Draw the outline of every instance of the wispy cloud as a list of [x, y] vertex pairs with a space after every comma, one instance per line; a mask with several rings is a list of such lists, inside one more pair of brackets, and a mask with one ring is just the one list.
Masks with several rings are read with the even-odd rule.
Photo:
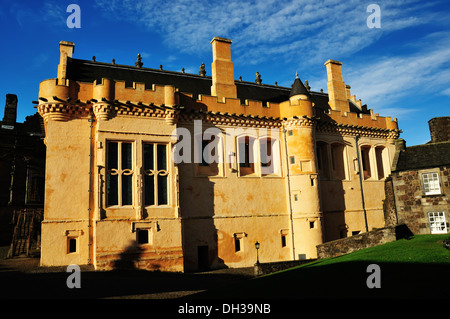
[[52, 27], [66, 27], [66, 20], [68, 13], [66, 13], [66, 5], [60, 1], [52, 0], [47, 0], [42, 3], [13, 2], [8, 0], [5, 1], [3, 9], [5, 13], [14, 18], [18, 25], [22, 28], [27, 28], [45, 25]]
[[174, 0], [168, 5], [164, 2], [152, 0], [100, 0], [95, 3], [105, 14], [113, 19], [125, 19], [161, 34], [168, 45], [184, 52], [193, 53], [210, 51], [209, 41], [215, 36], [229, 37], [234, 41], [233, 52], [236, 62], [242, 61], [255, 64], [265, 62], [268, 56], [290, 62], [302, 60], [311, 63], [322, 62], [332, 54], [340, 57], [350, 55], [370, 45], [379, 39], [382, 34], [429, 22], [437, 14], [429, 14], [425, 9], [432, 3], [424, 4], [416, 0], [406, 0], [400, 1], [388, 0], [380, 1], [382, 25], [382, 29], [369, 29], [365, 21], [370, 14], [365, 11], [370, 1], [348, 1], [326, 0], [317, 1], [295, 0], [281, 1], [277, 0], [255, 1], [236, 0], [220, 1], [194, 0]]
[[363, 103], [367, 103], [372, 107], [376, 106], [378, 110], [394, 114], [405, 114], [414, 111], [401, 103], [401, 99], [418, 95], [450, 94], [450, 32], [438, 32], [419, 39], [422, 46], [421, 50], [399, 56], [386, 56], [372, 60], [365, 64], [359, 63], [351, 66], [345, 76], [346, 83], [350, 84], [354, 92], [363, 99]]

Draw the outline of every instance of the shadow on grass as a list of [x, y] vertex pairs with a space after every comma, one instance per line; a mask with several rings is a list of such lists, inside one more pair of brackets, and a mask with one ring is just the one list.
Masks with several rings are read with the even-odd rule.
[[355, 261], [321, 265], [316, 263], [261, 277], [221, 289], [215, 289], [191, 295], [186, 297], [192, 299], [300, 299], [311, 299], [380, 298], [411, 299], [450, 298], [450, 264], [396, 263], [377, 263], [380, 267], [381, 288], [368, 288], [366, 281], [373, 272], [366, 269], [373, 262], [367, 261]]

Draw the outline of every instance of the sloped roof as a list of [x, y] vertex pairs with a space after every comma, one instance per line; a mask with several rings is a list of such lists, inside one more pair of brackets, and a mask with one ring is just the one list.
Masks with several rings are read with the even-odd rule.
[[[67, 77], [74, 81], [91, 83], [95, 80], [99, 81], [104, 78], [125, 82], [125, 87], [132, 87], [133, 82], [144, 83], [146, 89], [151, 89], [153, 84], [160, 85], [172, 85], [179, 89], [181, 92], [193, 94], [195, 98], [199, 95], [211, 95], [212, 77], [173, 71], [163, 70], [125, 65], [83, 60], [72, 58], [68, 58]], [[316, 107], [320, 109], [327, 110], [330, 108], [328, 104], [328, 94], [311, 91], [308, 91], [300, 79], [297, 76], [292, 87], [286, 87], [274, 85], [262, 84], [238, 80], [235, 81], [237, 92], [237, 97], [242, 100], [253, 100], [257, 101], [279, 103], [283, 101], [287, 101], [292, 94], [308, 94]], [[356, 108], [350, 108], [354, 112], [359, 113], [362, 111]]]
[[414, 146], [406, 147], [405, 151], [400, 151], [399, 157], [395, 171], [401, 171], [419, 169], [431, 168], [438, 167], [446, 165], [450, 165], [450, 140], [445, 142], [434, 143], [430, 143]]
[[301, 81], [297, 75], [293, 85], [289, 96], [293, 96], [301, 94], [309, 96], [310, 95], [309, 92]]

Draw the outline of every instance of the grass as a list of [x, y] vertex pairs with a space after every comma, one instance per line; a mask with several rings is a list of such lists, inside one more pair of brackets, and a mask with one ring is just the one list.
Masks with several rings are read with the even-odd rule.
[[[404, 239], [333, 258], [321, 259], [314, 262], [247, 281], [239, 285], [204, 292], [195, 296], [195, 298], [219, 299], [226, 298], [239, 299], [243, 298], [262, 299], [336, 298], [450, 298], [450, 251], [443, 247], [442, 240], [449, 238], [448, 234], [442, 235], [417, 235], [408, 240]], [[371, 273], [366, 270], [370, 264], [377, 264], [380, 268], [381, 288], [368, 288], [366, 282]]]

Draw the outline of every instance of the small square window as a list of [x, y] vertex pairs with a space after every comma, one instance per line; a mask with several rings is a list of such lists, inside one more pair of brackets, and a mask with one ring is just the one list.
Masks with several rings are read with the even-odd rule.
[[286, 247], [287, 246], [286, 235], [281, 235], [281, 245], [282, 247]]
[[68, 250], [67, 248], [68, 253], [76, 253], [77, 251], [77, 238], [75, 237], [68, 237], [67, 241], [68, 247], [67, 246]]
[[234, 239], [235, 247], [235, 252], [237, 252], [241, 251], [241, 240], [240, 238], [236, 238]]
[[293, 136], [293, 131], [292, 130], [288, 130], [288, 134], [289, 136]]
[[315, 225], [315, 222], [314, 221], [310, 221], [309, 223], [310, 229], [313, 229]]
[[297, 201], [298, 201], [298, 194], [294, 194], [294, 200]]
[[295, 164], [295, 158], [296, 157], [292, 156], [288, 159], [290, 159], [290, 164]]
[[140, 244], [148, 244], [149, 242], [149, 229], [138, 229], [137, 232], [137, 243]]
[[234, 244], [235, 252], [239, 252], [244, 250], [244, 237], [245, 237], [248, 235], [244, 233], [235, 233], [233, 237], [234, 237]]

